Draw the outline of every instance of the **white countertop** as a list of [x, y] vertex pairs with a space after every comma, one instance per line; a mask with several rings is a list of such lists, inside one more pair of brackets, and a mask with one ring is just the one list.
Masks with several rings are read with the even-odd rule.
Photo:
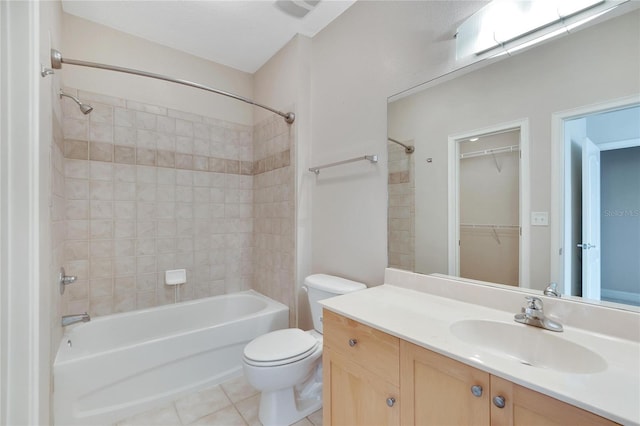
[[[565, 325], [563, 333], [552, 333], [559, 337], [586, 347], [606, 360], [607, 368], [601, 372], [588, 374], [568, 373], [524, 365], [518, 360], [505, 357], [464, 342], [451, 333], [450, 326], [460, 320], [476, 319], [518, 324], [513, 321], [514, 312], [508, 312], [468, 303], [427, 293], [386, 284], [381, 286], [328, 299], [320, 302], [325, 308], [466, 364], [602, 416], [624, 425], [640, 425], [640, 346], [638, 342], [596, 333]], [[545, 333], [552, 332], [539, 329]]]

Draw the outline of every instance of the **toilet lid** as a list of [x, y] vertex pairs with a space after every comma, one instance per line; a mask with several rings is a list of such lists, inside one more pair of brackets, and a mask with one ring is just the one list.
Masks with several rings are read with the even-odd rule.
[[244, 350], [244, 356], [249, 361], [260, 363], [279, 364], [283, 364], [296, 361], [305, 357], [315, 350], [318, 344], [318, 340], [308, 333], [296, 328], [279, 330], [260, 336], [249, 343]]

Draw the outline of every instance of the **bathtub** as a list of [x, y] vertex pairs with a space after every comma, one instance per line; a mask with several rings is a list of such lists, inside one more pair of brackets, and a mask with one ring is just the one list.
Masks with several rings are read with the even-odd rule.
[[184, 394], [217, 384], [242, 373], [242, 349], [252, 339], [267, 332], [288, 327], [288, 307], [254, 291], [247, 291], [137, 311], [100, 317], [89, 322], [68, 327], [62, 339], [53, 366], [54, 425], [106, 425], [179, 397]]

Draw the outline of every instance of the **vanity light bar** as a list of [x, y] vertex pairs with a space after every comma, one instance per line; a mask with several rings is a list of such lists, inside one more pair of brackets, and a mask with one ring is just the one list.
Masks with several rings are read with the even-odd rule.
[[502, 54], [507, 53], [523, 44], [532, 45], [581, 25], [602, 14], [613, 9], [629, 0], [580, 0], [569, 2], [562, 0], [537, 0], [523, 1], [519, 0], [499, 1], [494, 0], [470, 17], [456, 31], [456, 56], [459, 60], [473, 55], [477, 57], [492, 56], [495, 49], [503, 49]]

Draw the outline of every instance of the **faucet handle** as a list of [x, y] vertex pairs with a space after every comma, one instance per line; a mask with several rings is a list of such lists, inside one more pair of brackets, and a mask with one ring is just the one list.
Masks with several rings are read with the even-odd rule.
[[553, 282], [551, 282], [545, 289], [543, 292], [544, 295], [552, 297], [561, 297], [561, 294], [557, 287], [557, 283]]
[[533, 296], [526, 296], [525, 298], [527, 301], [527, 309], [538, 310], [543, 310], [543, 303], [541, 299], [537, 297]]

